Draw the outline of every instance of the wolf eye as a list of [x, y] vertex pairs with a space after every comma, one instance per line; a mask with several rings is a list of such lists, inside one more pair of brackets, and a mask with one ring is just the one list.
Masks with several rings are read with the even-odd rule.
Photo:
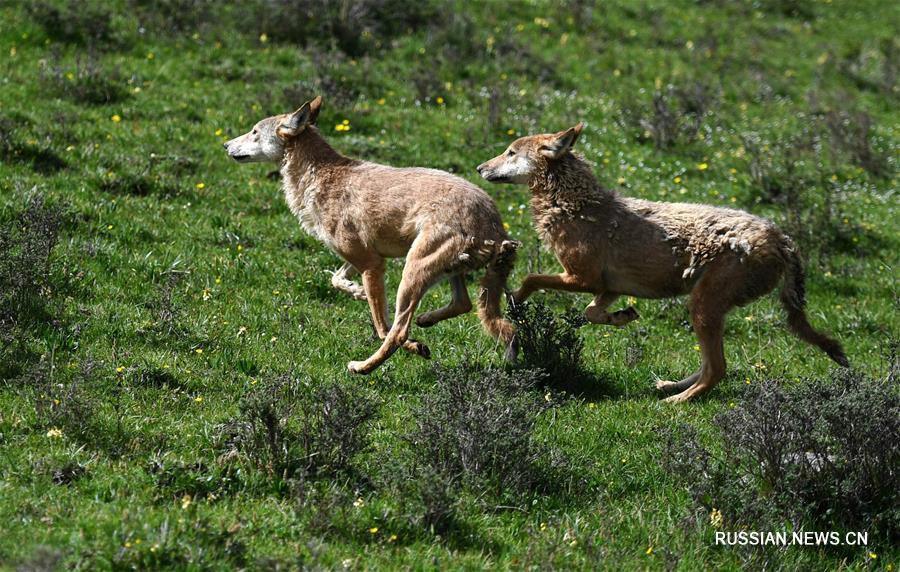
[[253, 135], [257, 134], [257, 129], [253, 129], [251, 133], [251, 134], [255, 134]]
[[515, 152], [511, 149], [509, 149], [506, 154], [508, 156], [514, 156], [515, 154]]

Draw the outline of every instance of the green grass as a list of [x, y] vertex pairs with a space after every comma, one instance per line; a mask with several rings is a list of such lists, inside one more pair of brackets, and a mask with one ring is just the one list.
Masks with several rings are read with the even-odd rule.
[[[789, 380], [826, 375], [832, 366], [827, 357], [787, 334], [779, 305], [770, 297], [734, 312], [727, 321], [728, 378], [706, 399], [676, 408], [660, 402], [652, 389], [654, 379], [679, 379], [696, 368], [699, 360], [684, 301], [636, 301], [642, 319], [622, 330], [584, 327], [588, 367], [616, 390], [610, 399], [567, 398], [542, 416], [538, 436], [577, 460], [588, 486], [584, 494], [523, 496], [516, 508], [499, 508], [474, 493], [462, 496], [458, 513], [466, 532], [445, 540], [402, 527], [402, 502], [383, 488], [330, 485], [343, 501], [333, 527], [317, 527], [311, 506], [241, 482], [212, 498], [190, 500], [162, 491], [147, 468], [152, 460], [216, 465], [215, 426], [236, 415], [239, 401], [260, 379], [290, 370], [368, 387], [382, 403], [370, 433], [374, 447], [358, 461], [360, 472], [385, 479], [417, 398], [434, 384], [433, 364], [400, 352], [368, 378], [345, 374], [345, 362], [366, 357], [376, 348], [366, 306], [331, 288], [329, 272], [341, 261], [303, 231], [288, 211], [269, 166], [234, 164], [220, 146], [268, 114], [286, 112], [320, 92], [326, 100], [319, 122], [332, 145], [349, 155], [385, 163], [443, 168], [484, 186], [473, 167], [500, 152], [513, 137], [587, 123], [578, 145], [603, 183], [630, 196], [742, 207], [799, 231], [808, 257], [809, 313], [814, 324], [840, 338], [854, 367], [879, 376], [887, 369], [889, 344], [900, 336], [898, 313], [897, 157], [900, 140], [897, 87], [878, 90], [880, 45], [897, 40], [900, 7], [882, 2], [760, 2], [756, 8], [738, 2], [605, 2], [594, 10], [545, 1], [478, 4], [445, 26], [398, 33], [364, 55], [344, 56], [314, 38], [306, 48], [275, 41], [274, 25], [229, 8], [219, 22], [202, 20], [178, 34], [161, 27], [137, 34], [138, 19], [122, 2], [112, 3], [112, 26], [124, 39], [105, 51], [55, 41], [23, 4], [0, 6], [0, 116], [11, 128], [19, 152], [0, 156], [0, 207], [6, 220], [36, 191], [67, 208], [70, 216], [52, 258], [59, 291], [53, 291], [58, 322], [25, 341], [33, 359], [53, 365], [56, 379], [68, 379], [88, 359], [98, 365], [86, 385], [97, 401], [95, 434], [117, 442], [114, 448], [66, 434], [54, 439], [35, 410], [36, 390], [11, 377], [0, 384], [0, 568], [29, 560], [42, 545], [59, 550], [67, 567], [94, 569], [168, 565], [198, 569], [316, 562], [324, 567], [477, 569], [534, 566], [631, 569], [854, 568], [897, 566], [900, 548], [887, 539], [856, 549], [715, 547], [708, 515], [698, 513], [684, 487], [661, 469], [658, 428], [686, 421], [708, 433], [712, 416], [736, 403], [742, 385], [773, 377]], [[697, 138], [659, 151], [621, 118], [623, 108], [636, 102], [648, 111], [655, 86], [703, 81], [719, 95]], [[816, 141], [797, 167], [804, 182], [799, 224], [781, 203], [758, 200], [741, 135], [755, 132], [772, 149], [806, 130]], [[440, 364], [501, 364], [502, 354], [471, 314], [416, 333]], [[830, 144], [821, 114], [846, 107], [864, 110], [874, 119], [873, 146], [887, 156], [888, 176], [872, 176]], [[490, 186], [512, 235], [524, 242], [512, 285], [530, 268], [556, 269], [531, 227], [526, 188]], [[55, 485], [43, 466], [80, 462], [87, 472], [69, 485]], [[541, 294], [558, 311], [588, 305], [587, 296]], [[161, 292], [174, 273], [172, 328], [160, 318]], [[46, 169], [22, 149], [53, 151], [66, 165]], [[427, 294], [420, 312], [443, 305], [450, 292], [444, 285]], [[115, 86], [84, 87], [92, 65]], [[813, 14], [802, 18], [774, 9], [782, 4], [809, 7]], [[388, 285], [397, 286], [402, 260], [389, 265]], [[141, 372], [157, 372], [166, 384], [142, 383]], [[332, 129], [347, 119], [350, 131]]]

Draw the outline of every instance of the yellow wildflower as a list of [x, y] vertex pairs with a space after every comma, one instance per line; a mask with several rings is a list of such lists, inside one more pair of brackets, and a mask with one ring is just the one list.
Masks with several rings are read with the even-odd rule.
[[444, 103], [444, 98], [440, 96], [438, 96], [435, 101], [439, 105], [443, 105]]
[[269, 38], [268, 38], [267, 34], [263, 33], [259, 36], [259, 39], [260, 43], [267, 43]]
[[52, 428], [47, 432], [46, 436], [49, 438], [61, 438], [63, 435], [63, 431], [57, 428]]
[[375, 534], [379, 531], [378, 527], [372, 527], [368, 530], [370, 534]]
[[706, 162], [702, 162], [697, 165], [697, 169], [701, 171], [703, 171], [707, 170], [709, 166], [708, 165]]
[[205, 188], [205, 183], [201, 182], [199, 182], [195, 185], [198, 190], [203, 190], [201, 189]]
[[115, 114], [110, 117], [110, 119], [115, 123], [119, 123], [121, 120], [121, 116], [117, 114]]

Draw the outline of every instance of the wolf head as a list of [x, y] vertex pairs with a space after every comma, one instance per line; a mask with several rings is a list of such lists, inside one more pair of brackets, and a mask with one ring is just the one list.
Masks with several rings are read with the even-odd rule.
[[284, 114], [266, 118], [258, 122], [249, 132], [228, 141], [223, 144], [229, 156], [238, 162], [281, 162], [284, 156], [285, 143], [305, 130], [308, 125], [315, 125], [322, 103], [321, 95], [310, 101], [305, 103], [293, 113]]
[[533, 135], [520, 138], [516, 140], [500, 155], [483, 163], [477, 167], [478, 172], [487, 181], [499, 183], [528, 184], [533, 173], [545, 171], [550, 163], [563, 157], [569, 152], [583, 129], [583, 123], [557, 133]]

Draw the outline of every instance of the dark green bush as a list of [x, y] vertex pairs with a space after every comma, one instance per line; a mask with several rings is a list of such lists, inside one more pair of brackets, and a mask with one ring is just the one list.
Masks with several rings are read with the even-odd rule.
[[55, 2], [44, 0], [38, 0], [27, 4], [28, 13], [32, 20], [41, 26], [50, 40], [57, 42], [79, 45], [87, 45], [101, 49], [114, 49], [123, 47], [128, 43], [121, 30], [117, 29], [113, 22], [113, 8], [106, 3], [95, 0], [67, 0]]
[[550, 486], [540, 465], [553, 454], [535, 440], [534, 433], [537, 418], [549, 405], [539, 392], [531, 391], [542, 381], [544, 374], [538, 371], [523, 370], [508, 372], [498, 369], [463, 365], [456, 367], [437, 370], [434, 389], [425, 394], [413, 414], [415, 428], [406, 438], [413, 446], [420, 464], [439, 474], [467, 485], [493, 487], [499, 490], [524, 490]]
[[340, 2], [325, 0], [272, 0], [255, 6], [251, 5], [259, 29], [276, 41], [303, 44], [333, 45], [350, 56], [359, 56], [385, 45], [400, 34], [416, 30], [425, 25], [435, 25], [440, 21], [443, 8], [442, 3], [423, 0], [359, 0]]
[[72, 69], [69, 65], [65, 65], [58, 59], [47, 69], [42, 71], [41, 78], [42, 83], [50, 92], [78, 103], [90, 105], [103, 105], [121, 102], [129, 98], [131, 94], [126, 80], [117, 68], [105, 68], [94, 51], [88, 50], [86, 56], [77, 58]]
[[885, 538], [896, 538], [900, 531], [900, 382], [894, 372], [883, 379], [873, 379], [851, 370], [842, 370], [827, 380], [809, 380], [790, 388], [771, 380], [749, 386], [738, 406], [717, 416], [714, 422], [721, 445], [712, 448], [702, 445], [693, 429], [686, 425], [669, 432], [662, 463], [673, 475], [685, 481], [695, 501], [707, 509], [719, 511], [726, 526], [780, 527], [789, 523], [793, 528], [814, 527], [818, 530], [865, 530]]
[[521, 304], [509, 304], [508, 315], [516, 329], [515, 340], [519, 353], [517, 366], [529, 370], [539, 370], [546, 374], [544, 381], [556, 387], [574, 390], [583, 390], [593, 381], [593, 377], [586, 369], [583, 359], [584, 342], [577, 330], [587, 323], [582, 313], [573, 308], [558, 316], [546, 305], [538, 301], [529, 301]]
[[354, 385], [329, 382], [318, 385], [286, 374], [266, 382], [246, 396], [240, 403], [240, 415], [221, 427], [222, 461], [241, 463], [259, 473], [277, 488], [282, 488], [290, 482], [327, 477], [332, 478], [352, 475], [354, 457], [369, 447], [368, 424], [376, 412], [376, 403], [368, 394]]
[[21, 373], [23, 366], [31, 360], [28, 342], [36, 331], [46, 326], [54, 314], [54, 291], [56, 286], [53, 281], [52, 253], [59, 239], [59, 232], [63, 222], [63, 213], [59, 207], [48, 205], [43, 195], [37, 194], [29, 199], [24, 209], [0, 222], [0, 289], [0, 379], [8, 379]]
[[704, 121], [717, 101], [719, 96], [709, 84], [697, 81], [681, 86], [668, 85], [665, 90], [656, 89], [649, 105], [637, 98], [624, 104], [621, 117], [625, 126], [635, 131], [639, 141], [652, 141], [657, 149], [663, 150], [672, 148], [679, 143], [689, 143], [698, 137]]

